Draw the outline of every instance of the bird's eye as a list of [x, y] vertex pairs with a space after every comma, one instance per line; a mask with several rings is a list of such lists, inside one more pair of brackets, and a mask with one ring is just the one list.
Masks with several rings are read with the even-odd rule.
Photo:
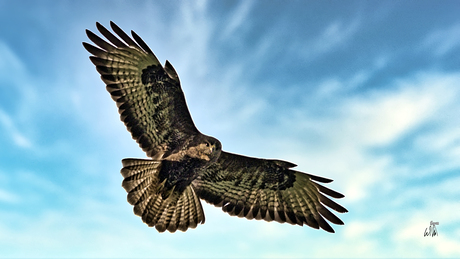
[[206, 147], [209, 147], [211, 145], [209, 144], [211, 143], [207, 142], [205, 143]]

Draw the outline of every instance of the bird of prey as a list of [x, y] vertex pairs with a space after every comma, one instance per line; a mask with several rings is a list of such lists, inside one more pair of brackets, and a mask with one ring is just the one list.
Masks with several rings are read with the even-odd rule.
[[328, 183], [333, 180], [292, 170], [296, 165], [287, 161], [253, 158], [223, 151], [220, 141], [215, 138], [202, 134], [195, 126], [187, 107], [185, 97], [181, 87], [178, 75], [168, 60], [162, 65], [144, 41], [133, 30], [130, 37], [114, 23], [110, 22], [114, 34], [97, 22], [96, 27], [106, 40], [86, 29], [87, 36], [96, 46], [83, 42], [84, 48], [91, 54], [90, 59], [95, 66], [112, 98], [116, 102], [121, 119], [134, 139], [150, 159], [123, 159], [121, 173], [124, 178], [122, 185], [127, 192], [127, 200], [134, 208], [134, 213], [142, 218], [143, 222], [161, 232], [167, 230], [172, 233], [178, 230], [184, 231], [206, 221], [200, 198], [220, 208], [228, 214], [247, 218], [308, 226], [334, 233], [333, 229], [326, 220], [339, 225], [345, 224], [325, 206], [342, 213], [348, 210], [327, 197], [343, 198], [343, 195], [318, 183]]

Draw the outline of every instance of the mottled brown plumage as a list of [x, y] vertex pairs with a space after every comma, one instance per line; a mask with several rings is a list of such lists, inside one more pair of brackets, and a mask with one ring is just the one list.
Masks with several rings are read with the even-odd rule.
[[134, 213], [142, 218], [145, 223], [161, 232], [178, 230], [185, 231], [189, 228], [194, 228], [200, 223], [204, 223], [205, 218], [200, 198], [222, 208], [224, 212], [241, 217], [301, 225], [305, 224], [314, 228], [321, 228], [329, 232], [335, 232], [326, 220], [342, 226], [342, 221], [324, 206], [331, 208], [338, 212], [348, 212], [345, 208], [325, 196], [340, 198], [344, 196], [317, 183], [328, 183], [332, 180], [291, 170], [297, 165], [285, 161], [254, 158], [229, 153], [221, 150], [221, 143], [215, 138], [201, 134], [195, 126], [189, 113], [176, 71], [168, 61], [162, 66], [145, 42], [132, 31], [132, 39], [111, 21], [111, 27], [117, 37], [97, 22], [97, 28], [107, 41], [88, 30], [87, 35], [96, 46], [83, 42], [84, 47], [92, 54], [90, 58], [105, 83], [108, 91], [119, 109], [120, 117], [135, 140], [151, 159], [122, 159], [123, 167], [121, 173], [124, 178], [122, 186], [128, 193], [128, 202], [134, 206]]

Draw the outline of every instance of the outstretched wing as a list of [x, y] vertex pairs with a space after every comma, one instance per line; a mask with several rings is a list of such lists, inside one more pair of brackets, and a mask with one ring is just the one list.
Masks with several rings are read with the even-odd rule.
[[116, 101], [122, 120], [133, 137], [150, 157], [159, 158], [166, 156], [182, 146], [190, 136], [199, 133], [194, 124], [187, 107], [184, 95], [181, 89], [178, 75], [168, 60], [163, 67], [148, 46], [137, 34], [132, 31], [133, 40], [115, 24], [111, 22], [111, 28], [118, 36], [114, 35], [100, 24], [96, 23], [99, 32], [106, 38], [108, 42], [86, 29], [88, 37], [97, 47], [84, 42], [84, 47], [94, 56], [90, 57], [111, 95], [112, 99]]
[[217, 162], [201, 172], [199, 177], [193, 182], [196, 192], [201, 198], [214, 205], [222, 208], [224, 212], [249, 219], [262, 219], [268, 221], [275, 221], [301, 225], [305, 224], [316, 229], [321, 228], [331, 233], [335, 232], [325, 219], [335, 224], [343, 225], [342, 221], [323, 205], [342, 213], [348, 211], [344, 208], [324, 195], [342, 199], [343, 195], [319, 184], [317, 182], [327, 183], [333, 181], [328, 179], [291, 170], [295, 165], [286, 161], [259, 159], [223, 152]]

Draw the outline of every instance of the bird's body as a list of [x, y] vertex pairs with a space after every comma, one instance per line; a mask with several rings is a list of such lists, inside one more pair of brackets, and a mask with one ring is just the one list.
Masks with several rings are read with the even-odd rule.
[[291, 169], [297, 165], [284, 161], [253, 158], [222, 151], [222, 146], [218, 139], [203, 134], [195, 127], [187, 107], [178, 76], [171, 64], [167, 61], [163, 67], [150, 49], [138, 35], [132, 32], [132, 39], [111, 21], [111, 26], [117, 37], [97, 22], [97, 28], [109, 43], [87, 29], [87, 35], [98, 47], [83, 42], [84, 47], [92, 54], [91, 59], [119, 109], [120, 117], [134, 138], [150, 159], [122, 159], [123, 167], [121, 173], [124, 178], [122, 185], [128, 193], [128, 202], [134, 206], [134, 213], [150, 226], [155, 226], [158, 231], [185, 231], [189, 228], [194, 228], [205, 220], [200, 198], [221, 208], [229, 214], [250, 219], [260, 219], [302, 225], [306, 224], [314, 228], [321, 228], [329, 232], [334, 232], [324, 218], [336, 224], [344, 224], [339, 218], [326, 209], [325, 205], [339, 212], [347, 212], [347, 210], [322, 194], [341, 199], [342, 195], [315, 182], [329, 183], [331, 180], [317, 176], [306, 174]]

